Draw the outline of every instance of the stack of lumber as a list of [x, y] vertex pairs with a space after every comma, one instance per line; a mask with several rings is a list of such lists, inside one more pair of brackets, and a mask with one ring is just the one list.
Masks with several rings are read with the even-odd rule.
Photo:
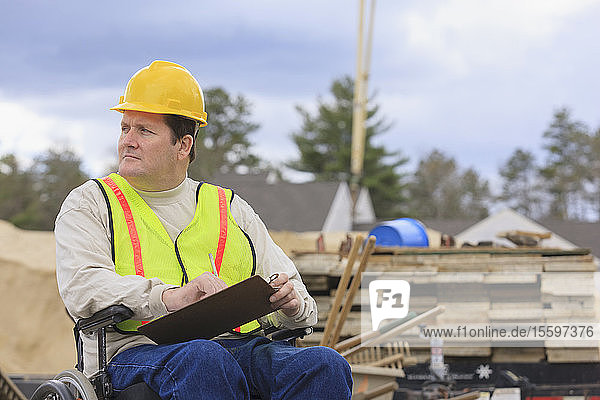
[[23, 394], [19, 389], [4, 372], [0, 368], [0, 400], [26, 400], [26, 398]]
[[[465, 322], [465, 315], [479, 323], [508, 323], [538, 321], [543, 323], [598, 322], [600, 315], [600, 305], [594, 280], [594, 272], [598, 269], [593, 257], [587, 249], [564, 250], [541, 248], [477, 248], [377, 248], [370, 257], [365, 272], [400, 272], [411, 284], [410, 310], [419, 314], [440, 304], [446, 305], [445, 312], [437, 317], [437, 323], [454, 323]], [[303, 252], [294, 254], [293, 258], [309, 291], [318, 303], [319, 321], [314, 334], [304, 339], [307, 346], [319, 343], [338, 285], [347, 260], [335, 254]], [[499, 347], [483, 344], [479, 347], [444, 347], [445, 356], [471, 356], [488, 357], [495, 361], [536, 362], [543, 359], [553, 362], [577, 362], [600, 361], [600, 349], [596, 347], [568, 348], [556, 341], [543, 343], [538, 347], [525, 348]], [[341, 330], [341, 340], [360, 333], [369, 330], [368, 318], [361, 319], [361, 301], [367, 305], [366, 288], [361, 288], [354, 298], [352, 308]], [[429, 351], [414, 349], [413, 354], [421, 362], [429, 357]]]

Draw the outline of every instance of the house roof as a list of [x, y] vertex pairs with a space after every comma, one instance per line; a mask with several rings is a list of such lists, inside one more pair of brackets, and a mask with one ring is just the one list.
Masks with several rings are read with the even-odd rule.
[[[458, 242], [464, 242], [477, 243], [481, 241], [492, 241], [513, 248], [515, 244], [504, 238], [498, 238], [497, 233], [516, 230], [532, 232], [546, 233], [549, 229], [511, 209], [507, 208], [485, 218], [456, 235], [455, 237]], [[542, 241], [540, 246], [547, 247], [570, 249], [577, 247], [577, 245], [562, 237], [554, 231], [551, 237]]]
[[468, 219], [453, 219], [449, 220], [427, 219], [422, 221], [427, 227], [456, 237], [460, 239], [474, 242], [490, 240], [508, 245], [512, 245], [494, 236], [497, 232], [512, 230], [549, 231], [553, 233], [553, 239], [544, 240], [541, 245], [550, 246], [558, 239], [562, 241], [557, 246], [565, 245], [590, 249], [596, 257], [600, 257], [600, 223], [595, 223], [544, 219], [535, 221], [508, 209], [492, 215], [485, 219], [480, 221]]
[[563, 237], [568, 238], [568, 240], [580, 247], [590, 249], [592, 253], [597, 257], [600, 257], [600, 223], [596, 222], [595, 223], [574, 221], [566, 221], [546, 219], [539, 221], [539, 223], [546, 227], [551, 231], [556, 233]]
[[452, 236], [456, 235], [478, 222], [478, 220], [474, 219], [426, 219], [422, 221], [426, 227]]
[[286, 230], [299, 232], [306, 231], [321, 231], [338, 188], [340, 184], [335, 182], [323, 182], [293, 183], [278, 181], [268, 174], [251, 174], [245, 175], [230, 173], [218, 173], [205, 181], [233, 189], [236, 194], [240, 196], [250, 204], [270, 230]]

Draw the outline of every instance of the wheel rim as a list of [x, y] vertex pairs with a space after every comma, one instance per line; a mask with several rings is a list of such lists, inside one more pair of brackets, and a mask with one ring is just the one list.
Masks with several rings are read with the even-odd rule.
[[67, 370], [58, 374], [55, 379], [56, 379], [64, 383], [73, 394], [76, 400], [98, 400], [93, 387], [87, 377], [77, 370]]
[[75, 380], [69, 377], [63, 377], [59, 379], [59, 380], [65, 384], [73, 394], [75, 398], [75, 400], [88, 400], [86, 393], [83, 393], [83, 390]]

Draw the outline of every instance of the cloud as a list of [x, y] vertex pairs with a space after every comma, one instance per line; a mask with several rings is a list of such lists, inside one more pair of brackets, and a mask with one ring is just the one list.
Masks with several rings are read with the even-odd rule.
[[[76, 152], [82, 159], [84, 168], [90, 175], [97, 175], [105, 172], [106, 167], [115, 159], [114, 153], [118, 132], [118, 122], [120, 118], [117, 112], [107, 110], [105, 105], [98, 107], [95, 101], [106, 96], [104, 92], [80, 92], [62, 96], [43, 96], [31, 97], [17, 101], [7, 99], [6, 96], [0, 95], [0, 118], [4, 122], [0, 135], [0, 145], [1, 153], [15, 153], [25, 166], [30, 165], [35, 157], [49, 149], [61, 149], [68, 148]], [[96, 109], [96, 115], [92, 115], [90, 111]]]
[[400, 44], [395, 47], [396, 51], [386, 55], [392, 57], [395, 63], [412, 63], [414, 58], [429, 71], [434, 65], [439, 66], [436, 70], [439, 81], [464, 77], [482, 68], [503, 69], [520, 66], [527, 62], [529, 53], [532, 49], [549, 45], [576, 18], [599, 3], [594, 0], [577, 0], [573, 1], [553, 0], [490, 0], [486, 1], [470, 0], [451, 0], [443, 2], [413, 2], [411, 6], [383, 16], [384, 33], [378, 34], [378, 38], [396, 38]]
[[268, 1], [242, 3], [230, 1], [212, 3], [185, 1], [174, 7], [166, 7], [163, 2], [142, 1], [120, 2], [109, 0], [102, 3], [68, 1], [57, 4], [40, 1], [12, 3], [0, 17], [0, 44], [0, 60], [3, 66], [0, 83], [4, 91], [17, 95], [79, 88], [83, 85], [94, 87], [123, 85], [135, 70], [158, 58], [180, 62], [193, 72], [204, 86], [229, 84], [239, 90], [253, 90], [259, 87], [264, 91], [272, 92], [309, 87], [317, 75], [329, 72], [329, 77], [344, 69], [344, 59], [352, 61], [354, 48], [352, 40], [348, 40], [348, 29], [354, 30], [354, 8], [348, 9], [340, 2], [329, 4], [315, 1], [288, 3]]
[[12, 103], [4, 100], [0, 100], [0, 118], [3, 122], [2, 131], [0, 135], [0, 145], [3, 153], [18, 153], [26, 165], [31, 164], [34, 156], [51, 146], [55, 142], [52, 133], [56, 131], [60, 125], [56, 119], [41, 116], [18, 103]]
[[[221, 86], [232, 93], [241, 93], [254, 103], [254, 120], [262, 125], [252, 139], [259, 154], [277, 162], [294, 157], [297, 151], [289, 136], [301, 123], [294, 107], [297, 103], [309, 108], [316, 104], [317, 95], [327, 96], [331, 80], [354, 72], [358, 4], [344, 0], [292, 2], [265, 0], [253, 2], [204, 2], [180, 1], [177, 7], [165, 7], [164, 2], [143, 1], [94, 3], [67, 1], [56, 4], [43, 1], [12, 2], [0, 16], [0, 89], [1, 115], [11, 126], [0, 135], [0, 149], [23, 152], [28, 157], [54, 143], [69, 142], [82, 155], [86, 168], [98, 172], [113, 156], [118, 114], [108, 111], [133, 73], [157, 57], [183, 63], [204, 87]], [[400, 150], [414, 159], [435, 146], [449, 151], [461, 164], [474, 165], [489, 172], [516, 147], [539, 147], [541, 133], [550, 121], [553, 109], [566, 104], [591, 125], [598, 122], [600, 52], [597, 23], [600, 2], [587, 0], [487, 0], [451, 0], [440, 2], [410, 0], [399, 2], [378, 2], [375, 17], [373, 58], [369, 85], [383, 114], [396, 125], [381, 138], [391, 151]], [[32, 129], [21, 127], [25, 120]]]

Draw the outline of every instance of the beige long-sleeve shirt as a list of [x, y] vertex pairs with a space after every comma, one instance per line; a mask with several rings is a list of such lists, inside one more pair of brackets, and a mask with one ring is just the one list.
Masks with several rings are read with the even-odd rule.
[[[122, 276], [117, 274], [111, 256], [110, 234], [107, 204], [95, 181], [88, 181], [71, 192], [65, 200], [57, 217], [55, 228], [58, 289], [68, 311], [76, 319], [89, 317], [98, 311], [114, 304], [123, 304], [133, 311], [135, 320], [149, 320], [168, 313], [161, 297], [163, 291], [174, 286], [165, 284], [158, 278], [147, 279], [136, 275]], [[279, 310], [262, 319], [261, 324], [291, 328], [314, 325], [317, 321], [316, 303], [309, 295], [294, 264], [272, 240], [264, 224], [247, 202], [235, 195], [231, 205], [231, 212], [239, 227], [247, 233], [254, 246], [256, 254], [256, 274], [266, 278], [275, 273], [286, 273], [294, 285], [300, 304], [300, 310], [290, 318]], [[192, 221], [196, 206], [196, 188], [199, 183], [187, 177], [177, 188], [160, 192], [138, 192], [158, 217], [172, 240]], [[119, 352], [137, 345], [154, 343], [143, 335], [124, 335], [110, 330], [107, 334], [107, 358], [111, 358]], [[89, 375], [97, 371], [97, 350], [95, 337], [83, 335], [85, 373]]]

